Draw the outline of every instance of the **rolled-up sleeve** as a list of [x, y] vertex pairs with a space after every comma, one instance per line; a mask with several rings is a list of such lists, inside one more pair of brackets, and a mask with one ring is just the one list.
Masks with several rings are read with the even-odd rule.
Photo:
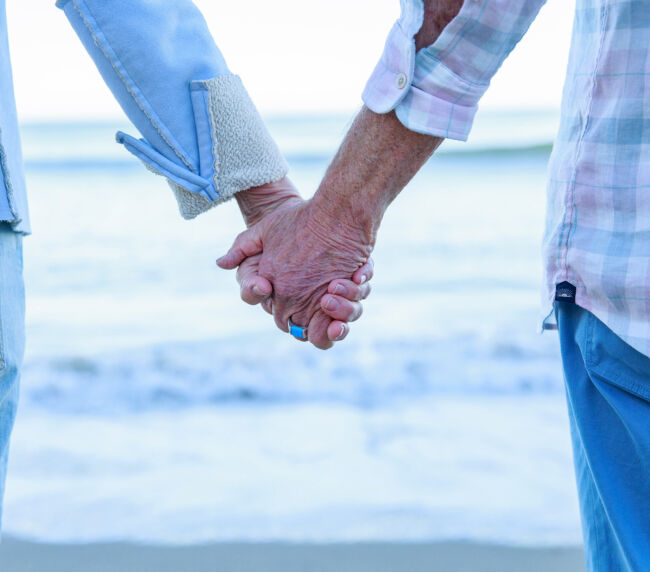
[[402, 14], [389, 34], [384, 51], [363, 92], [364, 104], [377, 113], [386, 113], [395, 110], [397, 117], [408, 129], [425, 134], [464, 141], [468, 138], [480, 99], [488, 88], [492, 78], [525, 33], [546, 0], [465, 0], [457, 16], [446, 26], [433, 44], [416, 53], [414, 37], [422, 26], [424, 15], [423, 0], [401, 0]]
[[124, 133], [117, 133], [117, 141], [146, 164], [148, 169], [167, 178], [177, 198], [182, 216], [191, 218], [232, 197], [236, 192], [281, 179], [287, 173], [287, 166], [238, 76], [231, 74], [198, 8], [189, 0], [57, 0], [57, 6], [62, 8], [113, 94], [143, 138], [136, 138]]

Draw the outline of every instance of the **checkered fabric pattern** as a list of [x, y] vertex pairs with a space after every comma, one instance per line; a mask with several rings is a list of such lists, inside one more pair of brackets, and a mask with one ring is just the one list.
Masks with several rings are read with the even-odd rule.
[[[594, 314], [629, 345], [650, 357], [650, 0], [577, 0], [573, 39], [563, 99], [561, 124], [550, 162], [546, 228], [543, 247], [545, 268], [544, 315], [551, 316], [556, 284], [567, 281], [576, 287], [576, 303]], [[364, 90], [364, 102], [379, 114], [394, 109], [405, 127], [439, 137], [466, 140], [479, 100], [500, 65], [521, 38], [545, 1], [541, 0], [466, 0], [458, 16], [448, 25], [434, 44], [416, 54], [413, 39], [423, 20], [422, 0], [402, 0], [402, 16], [389, 35], [384, 54]], [[544, 323], [552, 328], [549, 318]]]
[[488, 88], [490, 80], [528, 29], [545, 0], [465, 0], [459, 14], [443, 31], [434, 44], [415, 53], [414, 36], [421, 27], [424, 15], [423, 0], [401, 0], [402, 15], [389, 34], [383, 54], [364, 90], [363, 100], [370, 109], [378, 113], [385, 113], [394, 109], [402, 123], [412, 130], [441, 137], [462, 140], [467, 140], [480, 98]]

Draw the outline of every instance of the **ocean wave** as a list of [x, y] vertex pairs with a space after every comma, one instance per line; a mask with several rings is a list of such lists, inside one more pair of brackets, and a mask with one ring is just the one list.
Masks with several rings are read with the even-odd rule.
[[[30, 170], [93, 169], [130, 169], [139, 164], [114, 139], [115, 132], [119, 130], [133, 131], [128, 124], [117, 122], [53, 122], [23, 124], [22, 129], [25, 164]], [[475, 155], [504, 156], [527, 154], [546, 155], [550, 153], [558, 119], [557, 111], [532, 111], [488, 112], [479, 115], [468, 142], [446, 141], [436, 155]], [[328, 161], [336, 151], [349, 126], [352, 115], [315, 115], [267, 117], [267, 123], [271, 133], [289, 162], [295, 164], [322, 163]]]
[[245, 342], [227, 342], [219, 341], [167, 344], [114, 354], [31, 359], [26, 362], [22, 398], [32, 406], [75, 413], [104, 413], [183, 408], [210, 405], [258, 405], [293, 402], [341, 402], [360, 407], [375, 406], [437, 393], [472, 394], [509, 394], [558, 392], [562, 388], [558, 357], [549, 345], [531, 346], [515, 342], [486, 341], [471, 334], [457, 340], [399, 340], [350, 343], [333, 354], [299, 351], [291, 346], [269, 343], [248, 347]]
[[[25, 157], [25, 166], [30, 171], [85, 171], [102, 170], [119, 171], [140, 169], [142, 164], [126, 153], [122, 157], [102, 156], [87, 156], [63, 155], [54, 158], [34, 155]], [[546, 157], [550, 155], [552, 148], [552, 141], [546, 143], [514, 145], [509, 147], [499, 146], [477, 146], [453, 147], [450, 149], [442, 148], [436, 156], [459, 157], [495, 158], [510, 159], [525, 156]], [[282, 151], [289, 164], [312, 165], [319, 165], [326, 164], [332, 157], [336, 149], [335, 145], [321, 150], [315, 150], [311, 152], [302, 152]]]

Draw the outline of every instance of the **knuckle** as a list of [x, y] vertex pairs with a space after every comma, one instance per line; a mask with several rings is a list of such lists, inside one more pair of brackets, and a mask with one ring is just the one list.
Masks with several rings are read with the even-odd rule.
[[328, 340], [327, 342], [320, 341], [316, 342], [313, 342], [313, 345], [318, 349], [323, 350], [327, 350], [333, 347], [334, 343]]
[[250, 305], [253, 305], [257, 303], [257, 301], [251, 293], [251, 292], [247, 290], [243, 290], [241, 293], [241, 299], [246, 303]]
[[353, 307], [351, 312], [348, 318], [348, 321], [354, 321], [358, 320], [361, 316], [363, 312], [363, 307], [359, 304], [358, 304]]
[[350, 318], [355, 316], [358, 310], [358, 308], [360, 304], [359, 302], [348, 302], [345, 308], [347, 317]]

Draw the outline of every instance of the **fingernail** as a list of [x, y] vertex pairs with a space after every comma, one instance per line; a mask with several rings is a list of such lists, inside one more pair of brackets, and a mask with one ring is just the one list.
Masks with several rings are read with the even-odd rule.
[[337, 341], [341, 340], [344, 336], [346, 332], [347, 328], [344, 323], [343, 325], [342, 323], [339, 334], [336, 339], [336, 341]]
[[332, 311], [337, 309], [339, 304], [338, 303], [335, 298], [331, 297], [330, 296], [325, 305], [325, 309]]
[[365, 274], [361, 276], [361, 279], [360, 284], [364, 284], [367, 280], [367, 276]]
[[259, 296], [263, 296], [265, 295], [260, 289], [257, 285], [254, 285], [252, 289], [255, 294]]
[[342, 296], [346, 294], [347, 290], [343, 285], [339, 284], [337, 284], [335, 288], [333, 293], [337, 295], [341, 295]]

